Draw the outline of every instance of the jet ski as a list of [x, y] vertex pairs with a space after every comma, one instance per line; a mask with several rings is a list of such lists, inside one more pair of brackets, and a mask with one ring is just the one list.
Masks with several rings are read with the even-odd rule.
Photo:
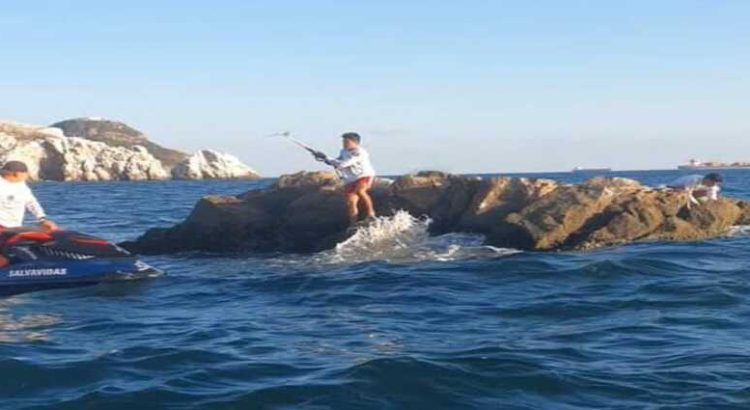
[[127, 251], [106, 240], [74, 231], [57, 231], [49, 232], [25, 229], [7, 229], [0, 232], [0, 263], [5, 266], [0, 266], [0, 295], [7, 295], [39, 290], [90, 285], [106, 282], [135, 279], [159, 275], [161, 271], [141, 261]]

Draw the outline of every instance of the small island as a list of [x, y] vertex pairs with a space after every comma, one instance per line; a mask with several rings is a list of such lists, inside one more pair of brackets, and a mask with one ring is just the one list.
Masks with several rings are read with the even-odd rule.
[[[485, 234], [487, 245], [533, 251], [585, 250], [640, 241], [677, 241], [700, 240], [725, 235], [733, 226], [750, 224], [750, 203], [728, 198], [690, 207], [684, 194], [668, 190], [653, 189], [630, 179], [597, 177], [580, 184], [566, 184], [547, 179], [497, 177], [485, 178], [433, 172], [424, 172], [377, 183], [372, 191], [379, 215], [391, 215], [402, 209], [417, 217], [431, 218], [430, 231], [435, 235], [453, 232]], [[212, 196], [201, 199], [186, 220], [172, 227], [151, 229], [137, 240], [121, 244], [127, 249], [145, 254], [158, 254], [197, 250], [219, 252], [253, 251], [260, 252], [314, 252], [332, 248], [350, 235], [340, 184], [334, 174], [322, 172], [303, 172], [280, 177], [270, 188], [250, 191], [236, 196]]]

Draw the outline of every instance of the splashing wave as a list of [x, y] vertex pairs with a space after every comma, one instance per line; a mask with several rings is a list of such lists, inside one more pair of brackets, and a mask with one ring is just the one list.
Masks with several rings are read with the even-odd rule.
[[356, 263], [379, 260], [395, 263], [411, 263], [425, 261], [449, 261], [482, 257], [501, 256], [519, 252], [515, 250], [499, 248], [484, 245], [484, 236], [475, 234], [459, 234], [455, 233], [438, 236], [431, 236], [428, 231], [431, 220], [427, 218], [416, 218], [404, 211], [399, 211], [392, 216], [376, 218], [371, 224], [359, 228], [352, 236], [340, 244], [333, 250], [322, 254], [323, 258], [335, 263]]

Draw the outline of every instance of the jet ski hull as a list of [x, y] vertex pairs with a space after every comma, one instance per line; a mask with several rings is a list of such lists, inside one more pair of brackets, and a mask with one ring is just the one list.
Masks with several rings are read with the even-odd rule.
[[19, 239], [18, 235], [6, 242], [5, 252], [10, 258], [10, 264], [0, 269], [0, 295], [8, 295], [40, 290], [84, 286], [107, 282], [130, 280], [159, 275], [161, 271], [139, 260], [133, 255], [111, 243], [97, 238], [75, 232], [64, 232], [56, 233], [47, 238], [38, 239], [34, 233], [31, 240], [25, 231]]
[[36, 263], [23, 263], [0, 269], [0, 295], [8, 295], [40, 290], [92, 285], [99, 283], [137, 279], [160, 275], [160, 271], [134, 258], [122, 258], [118, 260], [65, 261], [61, 263], [53, 261], [40, 261]]

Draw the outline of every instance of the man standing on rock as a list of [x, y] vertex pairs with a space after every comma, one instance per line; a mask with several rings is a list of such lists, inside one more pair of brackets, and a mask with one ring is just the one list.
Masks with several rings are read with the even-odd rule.
[[348, 214], [351, 225], [359, 221], [359, 203], [364, 204], [367, 219], [375, 219], [375, 212], [373, 202], [369, 192], [376, 174], [370, 160], [368, 152], [361, 146], [361, 136], [354, 132], [349, 132], [342, 135], [343, 148], [337, 158], [333, 159], [320, 152], [315, 153], [316, 159], [334, 167], [337, 173], [344, 183]]
[[46, 214], [41, 206], [26, 183], [29, 176], [27, 167], [23, 162], [17, 161], [7, 161], [0, 170], [0, 232], [6, 228], [14, 228], [22, 226], [26, 210], [32, 213], [37, 219], [41, 227], [46, 230], [57, 230], [58, 228], [54, 222], [46, 218]]

